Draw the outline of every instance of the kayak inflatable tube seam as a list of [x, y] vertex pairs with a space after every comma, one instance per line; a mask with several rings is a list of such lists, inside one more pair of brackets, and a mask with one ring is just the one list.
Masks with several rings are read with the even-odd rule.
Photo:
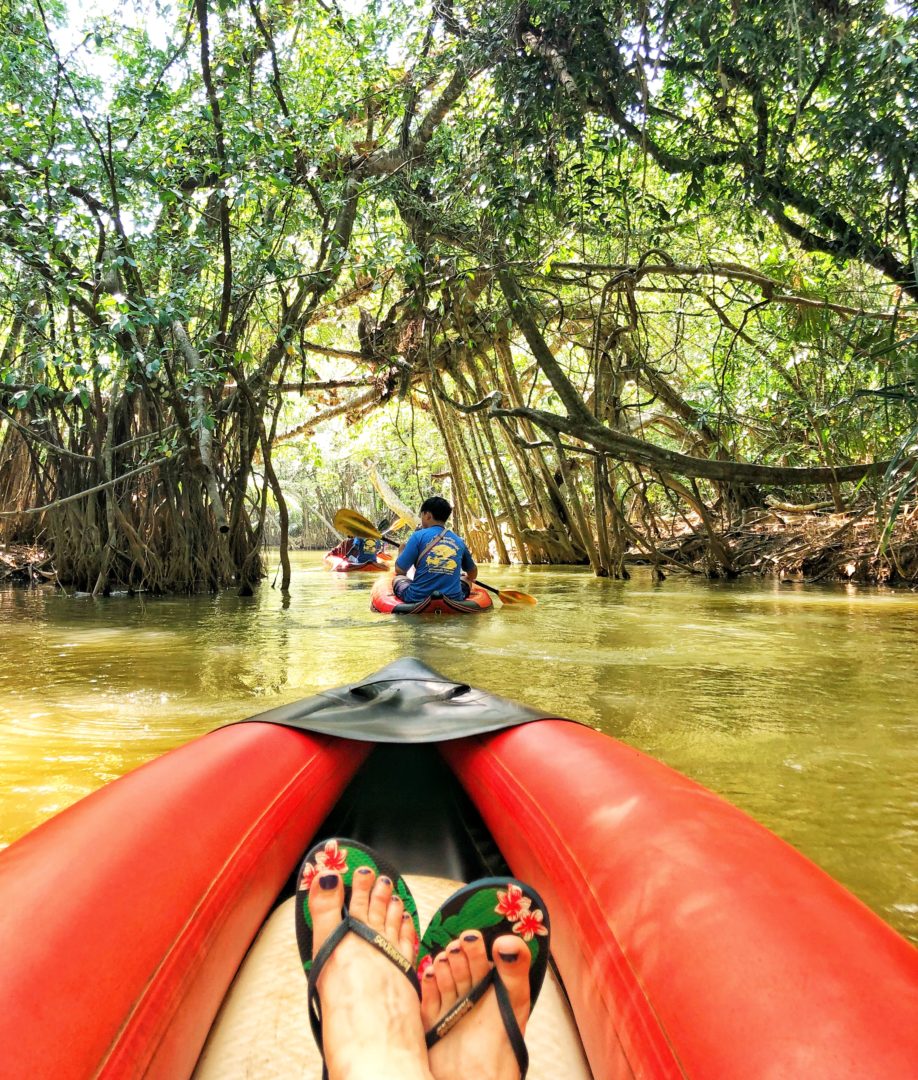
[[236, 968], [316, 829], [370, 750], [368, 745], [308, 734], [270, 724], [251, 723], [223, 728], [170, 752], [94, 792], [11, 845], [0, 857], [0, 948], [5, 974], [0, 989], [0, 1078], [42, 1080], [96, 1077], [170, 1080], [190, 1074]]
[[563, 720], [544, 720], [498, 733], [444, 744], [440, 749], [478, 809], [515, 875], [531, 883], [543, 895], [553, 920], [553, 949], [596, 1080], [625, 1076], [759, 1079], [806, 1076], [808, 1080], [856, 1080], [912, 1076], [918, 1056], [918, 951], [808, 859], [720, 797], [650, 757], [607, 736]]

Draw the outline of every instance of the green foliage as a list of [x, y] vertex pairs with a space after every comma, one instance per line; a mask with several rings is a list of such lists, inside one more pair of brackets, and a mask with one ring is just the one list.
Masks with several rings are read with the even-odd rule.
[[[353, 7], [225, 0], [207, 5], [206, 57], [194, 7], [86, 17], [68, 5], [10, 0], [0, 60], [0, 404], [54, 436], [35, 448], [41, 469], [54, 442], [96, 463], [110, 416], [117, 418], [125, 468], [167, 452], [187, 465], [209, 433], [223, 494], [248, 499], [246, 514], [280, 513], [278, 493], [261, 500], [263, 440], [300, 426], [359, 390], [316, 390], [299, 400], [288, 393], [294, 382], [378, 381], [381, 411], [359, 406], [274, 454], [302, 536], [341, 498], [372, 514], [382, 509], [365, 475], [372, 462], [412, 507], [451, 467], [422, 382], [437, 364], [478, 373], [460, 392], [449, 374], [443, 381], [468, 402], [495, 385], [483, 358], [505, 323], [507, 308], [490, 272], [505, 261], [525, 277], [551, 345], [586, 400], [606, 377], [614, 422], [676, 449], [706, 438], [706, 450], [773, 464], [855, 460], [905, 447], [914, 422], [915, 352], [918, 65], [915, 8], [869, 0], [805, 5], [791, 0], [650, 5], [614, 0], [540, 0], [435, 6], [409, 0]], [[559, 400], [517, 340], [515, 361], [528, 404], [558, 410]], [[648, 388], [651, 367], [684, 402], [663, 427], [638, 426], [659, 401]], [[658, 272], [630, 290], [606, 289], [616, 275], [645, 261], [696, 269], [677, 279]], [[769, 283], [709, 276], [710, 263], [748, 267]], [[461, 88], [424, 131], [423, 122], [458, 74]], [[483, 498], [500, 502], [494, 474], [479, 469]], [[513, 462], [506, 469], [520, 502], [529, 497]], [[191, 357], [175, 343], [176, 322], [194, 346]], [[470, 437], [478, 422], [462, 418], [457, 429]]]

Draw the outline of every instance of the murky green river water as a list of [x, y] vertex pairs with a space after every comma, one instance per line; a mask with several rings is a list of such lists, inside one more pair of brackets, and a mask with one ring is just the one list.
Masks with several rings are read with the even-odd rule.
[[297, 555], [289, 607], [267, 584], [256, 597], [89, 600], [44, 590], [0, 589], [0, 847], [76, 799], [149, 758], [216, 726], [360, 677], [399, 656], [416, 655], [444, 673], [558, 714], [582, 719], [658, 757], [727, 797], [807, 854], [912, 940], [918, 942], [918, 595], [804, 586], [754, 581], [724, 584], [674, 577], [657, 586], [639, 572], [628, 584], [599, 581], [580, 569], [486, 569], [489, 583], [538, 595], [537, 608], [505, 608], [483, 618], [399, 619], [369, 612], [370, 575], [336, 575], [323, 570], [318, 554]]

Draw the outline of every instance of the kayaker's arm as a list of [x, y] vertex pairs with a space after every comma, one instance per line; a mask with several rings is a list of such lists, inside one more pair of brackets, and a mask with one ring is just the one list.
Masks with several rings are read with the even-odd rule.
[[473, 582], [477, 579], [478, 573], [478, 567], [467, 548], [463, 552], [461, 568], [467, 580]]
[[396, 574], [405, 575], [411, 567], [415, 565], [418, 554], [418, 546], [417, 533], [414, 533], [400, 549], [395, 561], [395, 570]]

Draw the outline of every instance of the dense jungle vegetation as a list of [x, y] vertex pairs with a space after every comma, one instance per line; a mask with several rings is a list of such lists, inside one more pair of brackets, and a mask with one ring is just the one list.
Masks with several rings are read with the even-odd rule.
[[[728, 576], [749, 566], [796, 566], [811, 575], [906, 581], [918, 579], [918, 18], [912, 5], [891, 0], [480, 0], [381, 0], [364, 4], [319, 0], [142, 0], [97, 16], [55, 0], [0, 0], [0, 542], [45, 546], [59, 582], [96, 593], [127, 587], [161, 591], [252, 587], [262, 578], [265, 529], [280, 543], [285, 588], [290, 538], [329, 540], [323, 520], [345, 501], [375, 513], [369, 466], [408, 504], [439, 488], [456, 502], [456, 524], [479, 558], [589, 564], [597, 575], [626, 576], [626, 556], [640, 553], [660, 574], [674, 564]], [[780, 524], [808, 510], [822, 561], [805, 565], [808, 537], [782, 539]]]

